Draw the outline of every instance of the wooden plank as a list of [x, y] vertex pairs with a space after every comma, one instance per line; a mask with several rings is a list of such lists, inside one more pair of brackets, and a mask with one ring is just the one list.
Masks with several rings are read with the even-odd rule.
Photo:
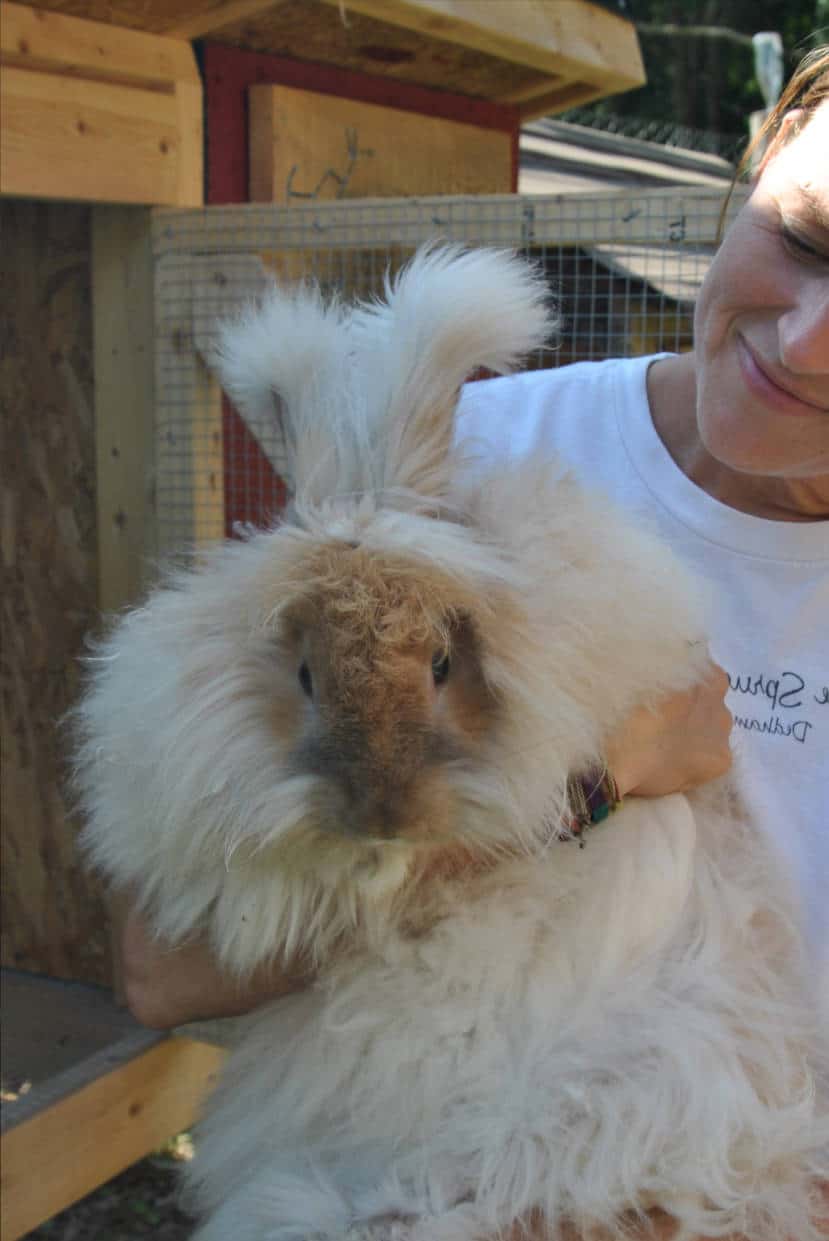
[[174, 98], [177, 129], [176, 192], [175, 203], [180, 206], [201, 205], [204, 198], [204, 149], [203, 92], [201, 82], [188, 81], [177, 82]]
[[[154, 471], [154, 322], [150, 210], [142, 207], [98, 206], [92, 210], [91, 246], [96, 470], [96, 501], [98, 564], [98, 605], [104, 616], [137, 603], [145, 589], [156, 546]], [[113, 986], [122, 1001], [121, 937], [127, 908], [126, 897], [109, 894], [108, 904]]]
[[546, 92], [524, 100], [519, 106], [522, 121], [528, 121], [584, 105], [603, 97], [605, 93], [597, 84], [580, 81], [573, 81], [551, 89]]
[[509, 134], [512, 142], [513, 176], [507, 188], [514, 189], [517, 180], [518, 109], [463, 96], [424, 90], [418, 87], [322, 65], [307, 65], [277, 57], [242, 52], [233, 48], [210, 46], [205, 51], [206, 87], [211, 138], [209, 200], [213, 202], [244, 201], [247, 197], [249, 187], [246, 132], [247, 112], [247, 87], [253, 83], [272, 83], [287, 87], [312, 88], [314, 93], [415, 113]]
[[194, 314], [196, 307], [196, 286], [189, 254], [186, 262], [158, 263], [155, 274], [155, 434], [154, 448], [156, 504], [156, 546], [159, 557], [189, 549], [195, 550], [224, 537], [224, 482], [222, 390], [194, 346]]
[[206, 547], [224, 537], [224, 474], [221, 388], [198, 356], [182, 354], [182, 365], [177, 370], [183, 386], [178, 390], [179, 404], [168, 402], [162, 410], [162, 420], [157, 427], [156, 448], [158, 509], [157, 542], [161, 557]]
[[281, 0], [213, 0], [210, 4], [202, 7], [202, 11], [196, 11], [189, 15], [173, 22], [163, 30], [165, 34], [175, 38], [196, 39], [221, 29], [236, 21], [249, 20], [266, 11], [270, 12], [279, 6]]
[[299, 202], [384, 196], [404, 197], [413, 194], [472, 194], [510, 192], [512, 176], [512, 136], [443, 119], [288, 87], [263, 85], [250, 88], [250, 200], [292, 204]]
[[519, 106], [548, 93], [554, 88], [565, 85], [564, 79], [546, 74], [535, 73], [519, 86], [506, 90], [499, 95], [499, 101], [505, 104]]
[[123, 31], [58, 15], [31, 13], [19, 5], [3, 5], [3, 48], [0, 189], [5, 194], [74, 200], [195, 206], [203, 202], [201, 85], [191, 48], [177, 41]]
[[168, 1038], [117, 1066], [2, 1135], [2, 1235], [5, 1241], [16, 1241], [37, 1224], [77, 1200], [164, 1142], [168, 1137], [192, 1124], [206, 1095], [212, 1087], [225, 1055], [219, 1048], [189, 1039]]
[[3, 1096], [0, 1102], [0, 1120], [4, 1132], [36, 1115], [113, 1068], [161, 1041], [167, 1034], [142, 1027], [123, 1006], [117, 1005], [109, 988], [56, 979], [22, 971], [3, 969], [0, 973], [0, 989], [3, 1024]]
[[[154, 250], [158, 258], [172, 261], [175, 255], [245, 254], [255, 250], [307, 248], [311, 237], [319, 248], [380, 250], [390, 246], [412, 247], [435, 238], [507, 246], [592, 246], [601, 244], [690, 245], [716, 243], [723, 196], [722, 188], [689, 186], [646, 191], [630, 190], [543, 196], [507, 195], [476, 197], [444, 196], [413, 197], [404, 201], [381, 199], [365, 202], [325, 202], [289, 207], [271, 206], [264, 216], [261, 203], [214, 208], [208, 213], [157, 211], [153, 213]], [[746, 191], [740, 188], [733, 196], [732, 211], [745, 201]]]
[[145, 208], [101, 207], [92, 210], [92, 266], [95, 399], [96, 485], [98, 524], [98, 599], [102, 612], [111, 612], [136, 603], [144, 587], [146, 568], [154, 554], [155, 538], [153, 488], [153, 291], [149, 212]]
[[199, 12], [204, 6], [204, 0], [28, 0], [28, 6], [38, 13], [53, 12], [83, 20], [91, 20], [117, 28], [161, 34], [176, 21], [183, 21]]
[[170, 90], [176, 81], [199, 83], [198, 71], [190, 47], [182, 41], [139, 32], [2, 0], [0, 30], [0, 56], [3, 64], [97, 78], [107, 81], [138, 85], [146, 89]]
[[429, 90], [409, 82], [357, 72], [327, 64], [313, 64], [280, 56], [256, 53], [225, 45], [207, 44], [203, 54], [209, 135], [207, 200], [212, 204], [246, 202], [249, 190], [248, 155], [248, 88], [255, 84], [274, 84], [369, 103], [506, 133], [511, 136], [513, 168], [510, 190], [517, 188], [519, 113], [516, 107], [445, 91]]
[[[587, 0], [487, 0], [348, 0], [348, 9], [470, 48], [544, 71], [595, 80], [605, 94], [630, 89], [645, 83], [645, 74], [634, 24]], [[338, 7], [341, 0], [323, 0]]]
[[601, 97], [602, 91], [595, 83], [580, 81], [568, 81], [563, 78], [556, 80], [549, 75], [545, 77], [538, 77], [518, 89], [509, 91], [500, 96], [500, 101], [518, 108], [522, 121], [529, 120], [571, 108]]
[[194, 205], [201, 200], [191, 187], [181, 197], [178, 161], [179, 139], [176, 97], [156, 92], [6, 67], [0, 78], [2, 117], [2, 162], [0, 166], [0, 185], [4, 194], [73, 200]]

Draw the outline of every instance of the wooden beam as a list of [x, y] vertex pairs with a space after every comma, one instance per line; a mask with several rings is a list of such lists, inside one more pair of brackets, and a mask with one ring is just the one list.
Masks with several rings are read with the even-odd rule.
[[522, 121], [527, 121], [571, 108], [601, 97], [603, 92], [595, 83], [554, 77], [547, 75], [538, 77], [520, 87], [510, 91], [499, 97], [499, 102], [517, 107]]
[[[437, 235], [469, 244], [524, 246], [593, 246], [603, 244], [677, 245], [716, 244], [724, 191], [720, 186], [688, 186], [643, 191], [639, 188], [548, 196], [505, 195], [494, 197], [429, 196], [405, 201], [374, 200], [368, 212], [364, 203], [321, 203], [269, 209], [268, 234], [282, 250], [307, 248], [310, 235], [328, 249], [377, 249], [399, 245], [413, 248]], [[202, 213], [158, 211], [153, 213], [155, 247], [159, 261], [172, 266], [192, 254], [194, 232], [198, 237], [199, 260], [208, 263], [210, 255], [233, 256], [250, 253], [252, 229], [262, 226], [255, 206], [228, 206]], [[746, 191], [740, 187], [731, 198], [734, 211], [745, 201]]]
[[603, 96], [604, 92], [594, 84], [579, 81], [563, 82], [561, 86], [553, 88], [544, 93], [525, 100], [519, 107], [522, 121], [528, 121], [543, 117], [588, 103]]
[[[141, 207], [97, 206], [92, 210], [90, 259], [92, 290], [95, 447], [96, 456], [95, 489], [97, 531], [98, 607], [104, 615], [135, 605], [143, 594], [156, 545], [154, 466], [154, 328], [152, 245], [150, 209]], [[114, 989], [122, 1001], [121, 933], [126, 912], [126, 898], [110, 898], [109, 905]]]
[[285, 0], [216, 0], [203, 12], [195, 13], [183, 20], [172, 23], [169, 27], [164, 29], [164, 34], [170, 37], [190, 40], [203, 37], [237, 21], [254, 18], [261, 13], [278, 7]]
[[507, 104], [520, 106], [532, 99], [548, 94], [553, 88], [556, 83], [563, 84], [565, 79], [559, 78], [554, 78], [549, 74], [537, 74], [520, 86], [498, 95], [498, 101]]
[[155, 264], [155, 369], [154, 470], [157, 554], [161, 557], [187, 549], [198, 550], [224, 537], [224, 472], [222, 395], [220, 385], [197, 350], [198, 314], [203, 314], [213, 329], [227, 302], [222, 300], [223, 288], [213, 285], [215, 301], [205, 307], [200, 298], [202, 263], [189, 252], [185, 262]]
[[80, 1198], [162, 1144], [169, 1137], [192, 1124], [226, 1056], [222, 1049], [189, 1039], [167, 1038], [2, 1133], [2, 1228], [3, 1241], [16, 1241], [44, 1220]]
[[203, 202], [201, 84], [192, 48], [181, 42], [3, 2], [0, 49], [2, 105], [0, 192], [22, 196], [90, 201], [195, 206]]
[[[565, 77], [594, 81], [601, 95], [624, 91], [645, 84], [645, 73], [634, 24], [587, 0], [394, 0], [345, 0], [346, 13], [350, 10], [439, 39], [459, 43], [472, 50]], [[323, 0], [339, 8], [343, 0]]]
[[177, 82], [174, 97], [178, 143], [176, 173], [176, 206], [202, 205], [204, 199], [204, 110], [203, 91], [201, 81], [189, 78]]
[[96, 469], [98, 528], [99, 606], [106, 613], [136, 604], [144, 586], [146, 565], [155, 553], [154, 503], [152, 479], [154, 434], [153, 287], [150, 213], [146, 208], [96, 206], [92, 215], [92, 286]]

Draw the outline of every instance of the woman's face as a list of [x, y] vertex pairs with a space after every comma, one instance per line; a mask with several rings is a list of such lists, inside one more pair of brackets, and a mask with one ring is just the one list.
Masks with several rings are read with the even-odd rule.
[[802, 130], [765, 163], [748, 202], [733, 223], [701, 289], [695, 316], [695, 351], [697, 367], [697, 417], [699, 433], [707, 452], [723, 465], [740, 473], [785, 479], [807, 479], [829, 474], [829, 101], [825, 101]]

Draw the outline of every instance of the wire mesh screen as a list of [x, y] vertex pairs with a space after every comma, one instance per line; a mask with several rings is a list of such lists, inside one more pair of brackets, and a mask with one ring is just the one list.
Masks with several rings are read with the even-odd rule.
[[157, 212], [154, 223], [156, 344], [156, 412], [155, 475], [159, 547], [161, 551], [232, 535], [240, 524], [268, 524], [278, 512], [291, 485], [278, 420], [243, 420], [220, 392], [207, 364], [218, 321], [261, 292], [270, 279], [293, 281], [309, 277], [350, 299], [380, 292], [385, 274], [400, 267], [419, 244], [440, 239], [513, 248], [540, 264], [559, 303], [563, 324], [559, 339], [527, 361], [533, 367], [690, 348], [693, 304], [716, 244], [723, 195], [708, 188], [546, 197], [507, 196], [326, 202], [292, 207], [257, 205]]

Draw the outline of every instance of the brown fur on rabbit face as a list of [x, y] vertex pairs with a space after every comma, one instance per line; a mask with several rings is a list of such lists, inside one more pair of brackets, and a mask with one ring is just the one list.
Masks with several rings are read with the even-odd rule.
[[[488, 796], [481, 796], [483, 772], [497, 772], [505, 701], [490, 679], [498, 676], [494, 656], [496, 613], [515, 610], [504, 595], [501, 610], [482, 600], [474, 582], [377, 547], [383, 534], [369, 530], [369, 547], [355, 540], [321, 544], [307, 554], [291, 575], [297, 593], [283, 575], [272, 582], [266, 568], [258, 584], [263, 619], [257, 642], [266, 652], [275, 678], [267, 717], [274, 745], [294, 778], [304, 782], [306, 811], [294, 832], [278, 832], [253, 854], [281, 871], [356, 889], [370, 904], [397, 897], [407, 874], [448, 854], [485, 854], [506, 848], [503, 802], [508, 800], [517, 848], [524, 819], [507, 786], [495, 782]], [[459, 531], [445, 530], [453, 543]]]
[[429, 581], [413, 582], [411, 572], [394, 575], [361, 548], [325, 549], [309, 569], [317, 588], [280, 619], [279, 656], [293, 665], [302, 699], [298, 718], [292, 721], [299, 737], [291, 755], [298, 771], [315, 775], [320, 785], [311, 799], [320, 830], [364, 840], [402, 840], [414, 844], [450, 836], [453, 821], [452, 798], [444, 774], [447, 767], [480, 762], [482, 739], [494, 733], [498, 706], [494, 693], [486, 686], [473, 619], [437, 592]]

